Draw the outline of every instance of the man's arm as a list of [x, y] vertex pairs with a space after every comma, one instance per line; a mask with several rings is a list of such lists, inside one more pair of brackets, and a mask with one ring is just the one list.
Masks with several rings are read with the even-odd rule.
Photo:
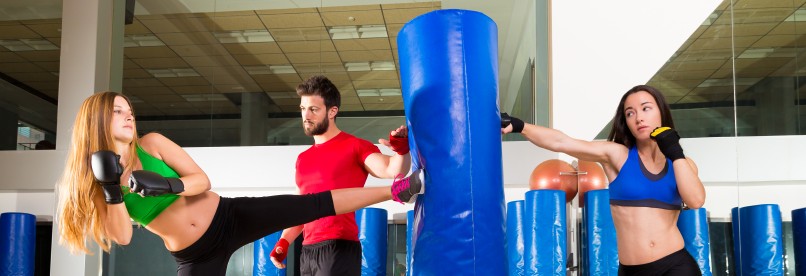
[[379, 139], [379, 143], [384, 145], [393, 150], [395, 154], [390, 156], [379, 153], [374, 153], [368, 156], [364, 161], [365, 168], [372, 176], [379, 178], [394, 178], [399, 175], [406, 175], [410, 169], [411, 163], [411, 157], [409, 153], [408, 142], [408, 131], [406, 126], [402, 126], [390, 132], [389, 140]]

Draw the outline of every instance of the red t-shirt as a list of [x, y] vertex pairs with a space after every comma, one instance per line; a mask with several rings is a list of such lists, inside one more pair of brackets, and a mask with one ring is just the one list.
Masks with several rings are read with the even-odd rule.
[[[314, 145], [299, 155], [296, 164], [296, 182], [301, 194], [315, 193], [342, 188], [348, 188], [363, 187], [368, 176], [368, 172], [365, 168], [364, 161], [369, 155], [380, 152], [379, 148], [370, 142], [356, 137], [345, 132], [341, 132], [334, 137], [324, 143]], [[312, 244], [327, 240], [340, 239], [358, 241], [358, 231], [353, 212], [345, 214], [326, 217], [304, 224], [304, 245]]]

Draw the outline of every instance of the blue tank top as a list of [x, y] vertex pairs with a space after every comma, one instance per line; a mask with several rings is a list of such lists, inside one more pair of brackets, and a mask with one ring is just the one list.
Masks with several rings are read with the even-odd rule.
[[618, 174], [615, 180], [609, 184], [610, 204], [612, 205], [646, 207], [674, 210], [682, 210], [682, 200], [678, 190], [671, 160], [667, 158], [666, 163], [662, 171], [656, 175], [649, 172], [641, 161], [636, 147], [632, 147], [629, 151], [628, 157]]

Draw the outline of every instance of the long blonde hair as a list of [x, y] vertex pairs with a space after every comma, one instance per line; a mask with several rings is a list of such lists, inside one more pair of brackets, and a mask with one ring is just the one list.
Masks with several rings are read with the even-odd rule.
[[[116, 149], [113, 136], [110, 130], [113, 115], [114, 101], [116, 97], [123, 97], [131, 105], [130, 101], [124, 95], [114, 92], [101, 92], [91, 96], [84, 101], [79, 110], [74, 123], [72, 137], [65, 168], [61, 179], [57, 185], [57, 193], [59, 197], [58, 221], [61, 244], [66, 246], [73, 254], [82, 253], [92, 254], [88, 249], [86, 243], [87, 237], [91, 236], [94, 240], [103, 250], [108, 252], [112, 243], [105, 233], [103, 222], [98, 209], [107, 206], [95, 206], [93, 199], [104, 195], [100, 185], [96, 183], [90, 167], [90, 157], [93, 152], [100, 150], [111, 150], [119, 153], [121, 149]], [[128, 150], [129, 154], [126, 161], [124, 171], [130, 171], [137, 158], [135, 147], [137, 143], [136, 126], [133, 125], [135, 134]]]

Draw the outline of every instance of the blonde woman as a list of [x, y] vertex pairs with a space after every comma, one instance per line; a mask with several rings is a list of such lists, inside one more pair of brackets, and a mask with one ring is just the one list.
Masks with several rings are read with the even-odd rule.
[[[88, 236], [108, 252], [112, 244], [127, 245], [132, 237], [132, 219], [159, 236], [178, 263], [178, 275], [224, 275], [230, 255], [241, 246], [274, 232], [323, 217], [347, 213], [372, 204], [392, 199], [410, 203], [422, 189], [422, 179], [415, 177], [393, 182], [395, 191], [403, 190], [394, 196], [389, 187], [343, 189], [307, 195], [286, 195], [251, 198], [224, 198], [211, 191], [211, 184], [206, 174], [181, 147], [160, 134], [150, 133], [138, 138], [131, 104], [124, 95], [113, 92], [96, 93], [84, 101], [76, 118], [66, 166], [62, 179], [58, 185], [59, 203], [58, 223], [61, 243], [75, 253], [89, 253], [86, 244]], [[129, 188], [119, 184], [128, 182]], [[280, 212], [281, 209], [295, 212]]]

